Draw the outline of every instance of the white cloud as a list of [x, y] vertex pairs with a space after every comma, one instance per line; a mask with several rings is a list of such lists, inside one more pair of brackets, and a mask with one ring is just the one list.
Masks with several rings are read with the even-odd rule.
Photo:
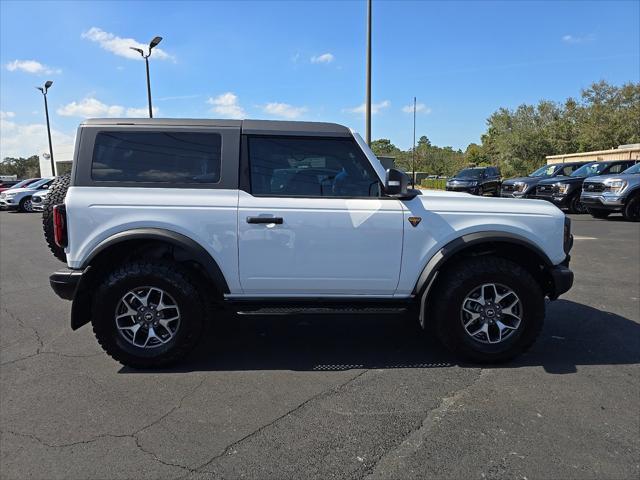
[[569, 44], [579, 44], [591, 42], [595, 40], [595, 34], [590, 34], [582, 36], [576, 36], [568, 34], [562, 37], [562, 41]]
[[69, 116], [84, 117], [88, 118], [93, 117], [120, 117], [124, 114], [125, 110], [124, 106], [114, 105], [107, 105], [94, 98], [88, 97], [78, 102], [74, 101], [64, 106], [57, 109], [57, 113], [62, 116]]
[[311, 63], [331, 63], [335, 58], [333, 54], [329, 53], [325, 53], [317, 56], [312, 56], [310, 59]]
[[210, 97], [207, 101], [208, 104], [213, 105], [212, 111], [222, 117], [227, 118], [242, 119], [246, 117], [246, 112], [239, 104], [237, 95], [231, 92], [227, 92], [214, 98]]
[[[6, 115], [12, 112], [3, 112], [0, 116], [0, 127], [2, 134], [0, 137], [0, 158], [11, 157], [28, 157], [35, 154], [41, 155], [44, 152], [48, 152], [48, 138], [45, 124], [19, 124], [7, 119], [14, 118], [16, 115]], [[54, 129], [51, 131], [54, 156], [57, 160], [71, 160], [72, 158], [75, 141], [74, 137]]]
[[[416, 106], [416, 112], [419, 113], [429, 114], [432, 110], [423, 103], [417, 103]], [[402, 111], [406, 113], [413, 113], [414, 109], [414, 105], [410, 104], [403, 107], [402, 106]]]
[[[57, 113], [62, 116], [69, 116], [89, 118], [102, 117], [148, 117], [148, 107], [135, 108], [131, 107], [127, 108], [119, 105], [108, 105], [92, 97], [88, 97], [78, 102], [74, 101], [57, 109]], [[157, 108], [153, 108], [154, 115], [158, 113]]]
[[[149, 47], [147, 43], [143, 43], [131, 38], [125, 38], [119, 37], [112, 33], [106, 32], [97, 27], [92, 27], [87, 31], [82, 33], [82, 37], [98, 44], [104, 49], [119, 56], [135, 60], [142, 60], [140, 53], [129, 48], [134, 47], [142, 49], [147, 52]], [[154, 47], [152, 55], [153, 59], [168, 60], [175, 60], [174, 57], [158, 47]]]
[[[378, 113], [383, 109], [387, 108], [391, 105], [391, 101], [385, 100], [378, 103], [372, 103], [371, 108], [371, 112], [373, 116]], [[365, 105], [364, 103], [356, 107], [351, 108], [343, 109], [343, 112], [350, 113], [356, 113], [361, 114], [359, 113], [365, 114]]]
[[0, 119], [7, 119], [15, 117], [15, 113], [10, 111], [0, 111]]
[[282, 118], [291, 119], [295, 119], [299, 117], [307, 111], [307, 108], [303, 107], [297, 107], [284, 103], [271, 102], [266, 104], [263, 108], [264, 113], [278, 117]]
[[37, 74], [60, 74], [62, 70], [49, 67], [35, 60], [15, 60], [6, 64], [6, 69], [12, 72], [18, 70], [28, 73]]

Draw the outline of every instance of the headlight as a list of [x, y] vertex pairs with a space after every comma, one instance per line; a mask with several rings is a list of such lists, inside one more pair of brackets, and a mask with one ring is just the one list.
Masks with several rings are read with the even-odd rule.
[[523, 182], [518, 182], [514, 183], [514, 191], [519, 192], [525, 192], [527, 189], [529, 185]]
[[617, 179], [606, 179], [605, 182], [606, 190], [615, 193], [617, 193], [621, 191], [627, 186], [627, 182], [623, 180]]
[[569, 184], [565, 184], [559, 183], [555, 185], [558, 194], [563, 194], [563, 195], [567, 193], [570, 186]]
[[7, 198], [12, 198], [17, 194], [13, 193], [5, 193], [4, 197]]

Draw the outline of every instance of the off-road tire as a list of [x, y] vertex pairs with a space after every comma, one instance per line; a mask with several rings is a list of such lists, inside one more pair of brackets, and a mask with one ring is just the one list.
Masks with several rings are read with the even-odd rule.
[[49, 188], [48, 194], [45, 198], [43, 207], [42, 222], [45, 240], [49, 248], [55, 257], [66, 264], [66, 255], [63, 248], [59, 247], [55, 242], [53, 228], [53, 206], [64, 203], [67, 191], [70, 185], [70, 174], [66, 174], [56, 178]]
[[[201, 336], [205, 314], [204, 304], [190, 275], [175, 262], [153, 261], [140, 261], [122, 265], [109, 274], [98, 287], [94, 296], [92, 308], [92, 324], [94, 333], [99, 343], [107, 354], [125, 366], [140, 369], [154, 369], [167, 367], [179, 361], [192, 351]], [[174, 338], [164, 345], [151, 349], [138, 348], [126, 341], [118, 331], [115, 321], [116, 308], [122, 297], [129, 291], [143, 286], [160, 288], [171, 295], [180, 309], [180, 324]]]
[[32, 207], [31, 206], [31, 197], [30, 196], [24, 198], [20, 200], [18, 207], [18, 211], [24, 213], [32, 213], [33, 211]]
[[[545, 310], [544, 295], [539, 284], [528, 271], [512, 261], [497, 257], [488, 256], [476, 258], [467, 259], [448, 268], [429, 296], [430, 307], [428, 321], [433, 323], [432, 330], [443, 344], [456, 355], [476, 363], [498, 363], [508, 361], [528, 350], [539, 336], [544, 322]], [[461, 318], [461, 309], [463, 301], [470, 291], [485, 283], [499, 283], [512, 289], [521, 300], [523, 313], [520, 326], [508, 338], [497, 344], [483, 344], [470, 337], [465, 330]]]
[[607, 218], [610, 214], [611, 212], [608, 210], [592, 208], [589, 208], [588, 210], [592, 217], [599, 219], [603, 219]]
[[632, 195], [627, 201], [624, 208], [623, 213], [624, 218], [628, 221], [636, 222], [640, 221], [640, 191]]

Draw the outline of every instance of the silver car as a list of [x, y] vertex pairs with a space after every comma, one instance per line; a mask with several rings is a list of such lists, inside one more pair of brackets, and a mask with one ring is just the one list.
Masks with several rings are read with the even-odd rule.
[[31, 199], [32, 211], [44, 211], [44, 202], [50, 190], [46, 189], [37, 192], [32, 195]]
[[584, 181], [580, 198], [580, 202], [587, 207], [590, 214], [596, 218], [606, 218], [610, 213], [621, 212], [628, 221], [640, 221], [640, 163], [637, 163], [618, 174], [590, 177]]
[[13, 188], [0, 193], [0, 208], [13, 210], [17, 210], [23, 212], [33, 212], [32, 197], [35, 193], [48, 189], [50, 185], [53, 181], [55, 177], [42, 178], [42, 179], [22, 188]]

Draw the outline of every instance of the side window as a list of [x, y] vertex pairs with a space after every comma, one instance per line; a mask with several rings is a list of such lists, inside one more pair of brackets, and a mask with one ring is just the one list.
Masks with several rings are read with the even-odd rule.
[[105, 131], [98, 133], [95, 140], [91, 171], [91, 178], [96, 181], [107, 181], [153, 183], [217, 183], [220, 179], [221, 157], [221, 137], [218, 133], [171, 131]]
[[305, 138], [269, 136], [269, 137], [248, 137], [248, 152], [250, 167], [251, 193], [256, 195], [279, 196], [327, 197], [378, 197], [381, 193], [380, 181], [367, 159], [352, 139], [332, 138]]
[[609, 174], [615, 174], [619, 173], [625, 169], [625, 164], [615, 164], [610, 167], [607, 172]]

